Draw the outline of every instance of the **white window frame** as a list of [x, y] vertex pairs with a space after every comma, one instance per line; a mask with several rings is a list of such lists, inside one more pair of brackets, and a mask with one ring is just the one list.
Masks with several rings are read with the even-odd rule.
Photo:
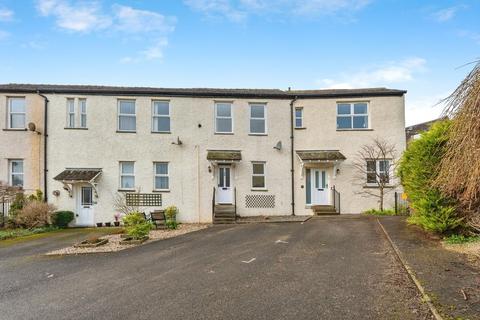
[[[168, 100], [152, 100], [152, 132], [159, 133], [171, 133], [171, 110], [170, 101]], [[157, 130], [154, 129], [155, 125], [155, 119], [157, 118], [168, 118], [169, 120], [169, 131]], [[156, 114], [155, 111], [155, 103], [157, 102], [164, 102], [168, 104], [168, 115], [164, 115]]]
[[[229, 101], [216, 101], [214, 107], [214, 118], [215, 134], [234, 134], [234, 119], [233, 102]], [[227, 132], [228, 131], [218, 131], [217, 128], [217, 119], [230, 119], [231, 121], [231, 131]], [[217, 113], [217, 106], [220, 104], [226, 104], [230, 105], [230, 117], [222, 116], [218, 116]]]
[[[136, 123], [137, 116], [136, 109], [137, 111], [136, 104], [136, 100], [130, 99], [118, 99], [117, 106], [117, 112], [118, 116], [117, 117], [117, 131], [120, 132], [136, 132], [137, 130], [137, 121]], [[135, 129], [133, 130], [129, 130], [121, 129], [120, 126], [120, 118], [123, 117], [131, 117], [135, 119]], [[133, 114], [125, 114], [120, 112], [120, 106], [122, 101], [126, 101], [133, 102], [134, 104], [135, 113]]]
[[[119, 182], [120, 190], [135, 190], [135, 172], [136, 172], [135, 163], [134, 161], [120, 161], [119, 164]], [[124, 188], [122, 184], [122, 177], [133, 177], [133, 184], [134, 186], [131, 188]], [[133, 164], [133, 173], [123, 173], [123, 165], [127, 163], [132, 164]]]
[[[370, 105], [368, 101], [340, 101], [336, 103], [336, 124], [337, 128], [336, 129], [340, 131], [345, 130], [351, 130], [355, 131], [360, 130], [369, 130], [371, 126], [370, 121], [370, 114], [369, 116]], [[353, 125], [353, 118], [356, 116], [365, 116], [367, 119], [367, 127], [365, 128], [355, 128]], [[338, 125], [338, 118], [350, 118], [351, 122], [351, 127], [349, 128], [339, 128]], [[365, 113], [359, 114], [355, 114], [354, 111], [354, 105], [356, 104], [366, 104], [367, 109]], [[350, 113], [348, 114], [339, 114], [338, 111], [338, 106], [341, 105], [348, 105], [346, 104], [350, 105]]]
[[[67, 116], [67, 120], [66, 127], [69, 128], [75, 128], [76, 126], [76, 113], [75, 98], [67, 98], [66, 101]], [[73, 116], [73, 123], [71, 123], [71, 116]], [[73, 106], [73, 111], [71, 110], [70, 106]]]
[[[154, 182], [153, 180], [154, 186], [154, 191], [169, 191], [170, 189], [170, 176], [169, 178], [170, 171], [170, 167], [169, 162], [163, 161], [156, 161], [158, 162], [154, 162], [154, 168], [153, 166], [154, 173], [153, 171], [154, 177]], [[156, 187], [156, 178], [158, 177], [166, 177], [167, 179], [168, 188], [164, 189], [160, 189]], [[167, 174], [157, 174], [156, 168], [157, 164], [166, 164], [167, 166]]]
[[[19, 186], [23, 188], [25, 184], [25, 163], [23, 159], [10, 159], [8, 160], [9, 174], [9, 183], [11, 186], [15, 186], [13, 184], [13, 176], [16, 175], [21, 176], [22, 178], [22, 185]], [[22, 172], [20, 173], [14, 173], [13, 170], [13, 163], [16, 162], [22, 162]]]
[[[294, 111], [294, 126], [296, 129], [300, 129], [304, 128], [304, 108], [302, 107], [296, 107]], [[297, 119], [300, 119], [301, 123], [301, 125], [299, 126], [297, 126]], [[301, 113], [300, 117], [297, 116], [297, 111], [300, 111]]]
[[[254, 190], [265, 190], [267, 189], [266, 170], [266, 162], [264, 161], [252, 161], [251, 164], [252, 164], [251, 169], [252, 176], [251, 177], [251, 189]], [[264, 182], [264, 186], [262, 187], [254, 187], [253, 180], [254, 177], [263, 177]], [[254, 173], [254, 165], [262, 165], [263, 167], [263, 174]]]
[[[7, 97], [7, 128], [13, 130], [25, 130], [26, 128], [27, 119], [26, 110], [27, 106], [26, 105], [26, 98], [24, 97]], [[24, 112], [12, 112], [11, 108], [13, 108], [11, 104], [12, 100], [23, 100], [24, 102]], [[18, 115], [23, 115], [24, 123], [23, 122], [23, 127], [16, 127], [14, 128], [12, 127], [11, 118], [13, 114]]]
[[[88, 127], [87, 116], [87, 99], [85, 98], [79, 98], [78, 101], [78, 106], [80, 117], [79, 121], [80, 119], [79, 127], [84, 129]], [[85, 103], [82, 105], [81, 101]], [[81, 107], [84, 106], [84, 109]]]
[[[390, 168], [391, 168], [390, 162], [391, 164], [392, 159], [386, 158], [384, 159], [368, 159], [366, 163], [366, 171], [367, 175], [366, 180], [367, 178], [366, 184], [369, 186], [377, 186], [379, 182], [378, 180], [383, 172], [384, 175], [387, 171], [385, 170], [380, 170], [380, 162], [384, 161], [388, 162], [388, 173], [387, 176], [389, 181], [384, 184], [386, 185], [390, 185], [391, 183], [391, 179], [392, 177]], [[375, 161], [375, 171], [368, 171], [368, 162], [371, 161]], [[368, 174], [371, 173], [375, 174], [375, 182], [368, 182]]]
[[[252, 135], [266, 135], [268, 134], [267, 117], [267, 104], [265, 103], [249, 103], [250, 108], [249, 121], [249, 134]], [[264, 132], [252, 132], [252, 129], [251, 120], [263, 120], [264, 122], [264, 128], [265, 128]], [[263, 107], [264, 115], [263, 117], [252, 117], [252, 107], [255, 107], [259, 107], [259, 106]]]

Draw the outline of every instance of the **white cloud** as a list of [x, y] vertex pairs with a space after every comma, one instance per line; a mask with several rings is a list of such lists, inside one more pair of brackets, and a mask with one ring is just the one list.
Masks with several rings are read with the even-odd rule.
[[437, 94], [429, 96], [413, 97], [408, 94], [406, 96], [406, 108], [405, 113], [407, 126], [416, 124], [432, 120], [439, 118], [442, 114], [443, 110], [445, 106], [442, 100], [449, 96], [450, 93], [446, 92], [442, 94]]
[[6, 22], [4, 21], [9, 21], [13, 20], [14, 12], [8, 9], [4, 8], [0, 8], [0, 21]]
[[184, 0], [185, 4], [194, 10], [202, 13], [210, 18], [225, 18], [234, 22], [243, 22], [249, 15], [270, 14], [288, 16], [294, 15], [299, 16], [315, 16], [333, 14], [335, 13], [346, 14], [359, 10], [371, 3], [372, 0]]
[[0, 30], [0, 41], [1, 41], [9, 37], [10, 35], [10, 33], [2, 30]]
[[105, 33], [119, 37], [126, 41], [135, 40], [146, 40], [150, 45], [135, 57], [126, 57], [121, 59], [121, 63], [126, 63], [137, 62], [141, 60], [146, 60], [161, 59], [163, 56], [163, 49], [168, 44], [167, 35], [175, 30], [176, 17], [169, 17], [157, 12], [137, 9], [127, 6], [116, 4], [113, 5], [106, 10], [102, 6], [100, 1], [88, 0], [83, 1], [77, 0], [37, 0], [37, 9], [40, 14], [47, 17], [54, 17], [57, 27], [70, 32], [91, 33], [89, 32]]
[[469, 39], [474, 41], [475, 43], [480, 44], [480, 33], [467, 30], [462, 30], [458, 32], [458, 34], [460, 37]]
[[445, 22], [450, 20], [454, 18], [458, 11], [459, 11], [466, 8], [466, 6], [462, 5], [458, 5], [439, 10], [433, 13], [432, 16], [436, 21], [441, 22]]
[[403, 83], [414, 80], [414, 74], [425, 70], [426, 59], [415, 57], [396, 62], [393, 62], [367, 70], [363, 70], [351, 73], [343, 73], [336, 79], [323, 79], [317, 82], [317, 84], [325, 88], [356, 88], [380, 86], [387, 86], [392, 84]]

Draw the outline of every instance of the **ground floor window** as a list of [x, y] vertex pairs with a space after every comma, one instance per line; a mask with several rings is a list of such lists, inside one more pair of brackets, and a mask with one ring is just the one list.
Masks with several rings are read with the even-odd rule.
[[9, 161], [9, 170], [10, 184], [13, 186], [23, 187], [24, 185], [24, 164], [23, 160], [19, 159], [14, 159]]
[[135, 177], [134, 162], [120, 162], [120, 188], [123, 189], [134, 189], [135, 187]]
[[154, 164], [154, 189], [157, 190], [168, 190], [169, 188], [169, 172], [168, 163], [166, 162], [157, 162], [155, 163]]
[[265, 162], [252, 162], [252, 188], [255, 189], [264, 189], [266, 188], [265, 169]]
[[367, 184], [375, 184], [379, 183], [388, 184], [390, 179], [389, 180], [390, 174], [390, 160], [367, 160]]

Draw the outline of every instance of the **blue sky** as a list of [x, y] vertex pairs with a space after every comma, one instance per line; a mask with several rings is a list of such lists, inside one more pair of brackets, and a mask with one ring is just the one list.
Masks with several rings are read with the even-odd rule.
[[480, 57], [480, 1], [343, 0], [119, 0], [115, 1], [75, 0], [0, 0], [0, 83], [50, 83], [123, 85], [173, 87], [242, 87], [296, 89], [371, 87], [383, 86], [407, 90], [407, 124], [433, 119], [441, 113], [441, 106], [433, 106], [442, 98], [447, 97], [472, 67], [459, 67]]

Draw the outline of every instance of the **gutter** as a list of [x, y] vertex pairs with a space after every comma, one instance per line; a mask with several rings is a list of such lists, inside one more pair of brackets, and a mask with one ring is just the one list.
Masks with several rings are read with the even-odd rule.
[[43, 172], [44, 180], [44, 196], [45, 202], [48, 202], [47, 178], [48, 169], [47, 168], [47, 146], [48, 130], [47, 132], [48, 126], [48, 105], [49, 101], [47, 97], [40, 92], [40, 90], [37, 90], [37, 94], [43, 98], [45, 103], [44, 108], [44, 127], [43, 131], [44, 141], [44, 168]]
[[290, 149], [291, 154], [291, 198], [292, 216], [295, 216], [295, 185], [294, 180], [295, 182], [294, 160], [294, 104], [297, 100], [299, 96], [294, 96], [290, 103], [290, 130], [291, 150]]

